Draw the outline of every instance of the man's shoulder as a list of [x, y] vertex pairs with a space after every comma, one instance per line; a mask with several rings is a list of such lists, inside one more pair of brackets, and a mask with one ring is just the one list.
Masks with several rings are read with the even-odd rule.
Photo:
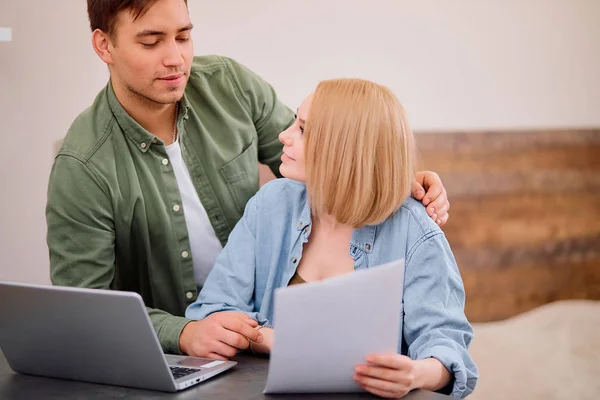
[[88, 160], [102, 145], [108, 138], [116, 121], [110, 109], [106, 96], [106, 87], [96, 97], [92, 105], [79, 114], [72, 123], [63, 141], [60, 149], [57, 155], [66, 155], [75, 157], [84, 162]]
[[194, 56], [191, 69], [191, 76], [193, 77], [196, 75], [209, 75], [217, 71], [227, 71], [232, 72], [234, 66], [239, 65], [236, 61], [228, 57], [223, 56], [219, 55], [203, 55], [199, 56]]
[[193, 104], [205, 105], [206, 102], [216, 101], [222, 105], [238, 105], [240, 102], [240, 97], [239, 74], [234, 65], [239, 65], [233, 59], [218, 55], [204, 55], [194, 57], [192, 64], [190, 76], [186, 88], [186, 94], [189, 101]]
[[217, 55], [203, 55], [201, 56], [195, 56], [192, 63], [190, 78], [188, 82], [188, 89], [198, 89], [202, 90], [202, 86], [209, 84], [210, 85], [220, 84], [226, 86], [233, 85], [237, 87], [245, 82], [251, 82], [258, 79], [258, 75], [245, 66], [234, 59], [225, 56]]

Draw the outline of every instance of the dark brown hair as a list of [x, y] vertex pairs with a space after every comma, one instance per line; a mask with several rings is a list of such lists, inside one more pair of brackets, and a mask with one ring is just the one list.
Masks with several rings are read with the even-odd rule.
[[[144, 14], [157, 0], [87, 0], [88, 17], [90, 22], [90, 26], [92, 31], [99, 29], [106, 33], [112, 37], [115, 32], [118, 16], [121, 11], [128, 10], [135, 20]], [[184, 1], [187, 7], [187, 0]]]

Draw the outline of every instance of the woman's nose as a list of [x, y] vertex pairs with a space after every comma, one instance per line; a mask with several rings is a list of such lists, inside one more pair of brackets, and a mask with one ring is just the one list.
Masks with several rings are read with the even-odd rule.
[[288, 133], [288, 129], [287, 129], [280, 133], [278, 137], [280, 142], [285, 145], [288, 145], [289, 143], [289, 139], [290, 137]]

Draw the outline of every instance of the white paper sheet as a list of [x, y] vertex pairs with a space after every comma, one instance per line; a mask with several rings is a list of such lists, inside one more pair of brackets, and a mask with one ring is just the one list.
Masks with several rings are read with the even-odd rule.
[[319, 282], [276, 289], [274, 315], [275, 333], [265, 393], [304, 393], [355, 392], [363, 390], [352, 380], [355, 366], [364, 362], [368, 353], [397, 352], [401, 325], [401, 305], [403, 289], [404, 269], [403, 259]]

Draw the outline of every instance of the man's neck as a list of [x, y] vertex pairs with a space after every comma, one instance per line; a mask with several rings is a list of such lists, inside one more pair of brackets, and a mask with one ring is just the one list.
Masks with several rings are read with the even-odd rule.
[[177, 103], [167, 104], [160, 104], [144, 98], [118, 85], [113, 85], [113, 89], [118, 100], [127, 113], [139, 124], [146, 130], [160, 139], [167, 145], [171, 144], [174, 139], [175, 122], [177, 110]]

